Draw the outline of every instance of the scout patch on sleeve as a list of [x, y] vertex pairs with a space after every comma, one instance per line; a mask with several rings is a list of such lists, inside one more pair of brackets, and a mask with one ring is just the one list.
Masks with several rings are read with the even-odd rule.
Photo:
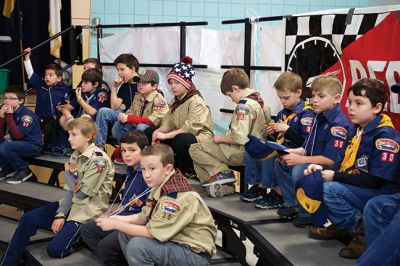
[[165, 107], [166, 103], [165, 101], [161, 99], [158, 99], [154, 101], [154, 109], [160, 112], [162, 112]]
[[137, 195], [134, 194], [129, 201], [129, 206], [132, 207], [135, 205], [138, 205], [136, 206], [140, 207], [144, 204], [143, 203], [138, 197], [137, 199]]
[[311, 126], [313, 121], [313, 117], [303, 117], [300, 121], [302, 125], [307, 126]]
[[166, 200], [160, 203], [160, 209], [165, 212], [172, 214], [176, 214], [181, 211], [181, 206], [175, 202]]
[[345, 128], [337, 126], [331, 128], [331, 133], [334, 137], [338, 137], [344, 139], [348, 138], [347, 137], [347, 130]]
[[100, 173], [104, 172], [105, 167], [106, 163], [107, 162], [103, 159], [96, 159], [92, 162], [94, 162], [94, 164], [97, 168], [97, 173]]
[[250, 111], [248, 107], [244, 106], [239, 106], [237, 107], [235, 113], [236, 111], [237, 119], [240, 120], [244, 120], [246, 115], [248, 115]]
[[100, 91], [97, 95], [97, 98], [98, 102], [103, 103], [108, 100], [108, 96], [106, 92], [101, 91], [101, 93]]
[[29, 127], [32, 123], [33, 122], [33, 118], [32, 117], [28, 115], [25, 115], [21, 117], [21, 121], [23, 126], [25, 127]]
[[378, 150], [387, 151], [393, 153], [397, 153], [399, 150], [399, 144], [395, 141], [390, 139], [384, 138], [380, 138], [375, 141], [375, 145]]

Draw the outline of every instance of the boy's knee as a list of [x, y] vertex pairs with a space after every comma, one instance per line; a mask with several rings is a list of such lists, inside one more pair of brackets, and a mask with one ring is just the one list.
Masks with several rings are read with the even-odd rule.
[[47, 247], [47, 254], [51, 257], [55, 258], [59, 258], [66, 257], [65, 252], [65, 248], [55, 245], [51, 242]]
[[149, 239], [141, 237], [132, 237], [129, 241], [127, 247], [127, 253], [134, 257], [138, 256], [142, 256], [145, 254], [146, 254], [147, 247], [146, 243]]

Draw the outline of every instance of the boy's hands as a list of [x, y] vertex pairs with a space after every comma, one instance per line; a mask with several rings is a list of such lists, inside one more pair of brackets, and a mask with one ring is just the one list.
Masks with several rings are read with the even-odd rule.
[[323, 169], [324, 168], [320, 165], [316, 164], [311, 164], [306, 168], [308, 169], [305, 169], [303, 173], [305, 174], [303, 175], [308, 175], [318, 170], [322, 171]]
[[57, 218], [59, 219], [55, 219], [52, 224], [51, 228], [54, 234], [58, 234], [59, 232], [62, 228], [65, 222], [65, 218]]
[[122, 81], [121, 77], [118, 76], [114, 81], [113, 84], [112, 88], [116, 89], [117, 88], [121, 85], [123, 80]]
[[29, 47], [27, 48], [23, 51], [28, 53], [24, 56], [24, 60], [26, 61], [29, 61], [30, 59], [31, 52], [31, 48]]
[[81, 87], [77, 87], [75, 91], [75, 93], [77, 97], [77, 99], [82, 98], [82, 88]]
[[[281, 156], [281, 160], [289, 166], [292, 166], [297, 164], [306, 163], [303, 160], [304, 155], [300, 155], [295, 153], [289, 153], [289, 154]], [[287, 149], [286, 151], [288, 151]]]
[[128, 115], [124, 113], [119, 113], [118, 116], [118, 120], [122, 123], [126, 123], [127, 121]]
[[117, 224], [121, 222], [117, 219], [114, 219], [110, 217], [101, 217], [103, 218], [99, 218], [95, 219], [96, 225], [102, 229], [104, 231], [109, 231], [117, 229]]
[[275, 123], [273, 124], [273, 128], [275, 132], [286, 132], [289, 127], [286, 123], [284, 123], [278, 122], [280, 123]]
[[7, 104], [5, 104], [1, 107], [0, 112], [0, 117], [3, 118], [4, 118], [6, 113], [12, 113], [13, 111], [12, 107]]
[[274, 123], [269, 123], [265, 128], [268, 135], [272, 136], [275, 132], [274, 125]]
[[312, 173], [312, 172], [319, 171], [317, 170], [321, 171], [321, 174], [324, 181], [329, 182], [327, 181], [332, 181], [334, 177], [334, 173], [336, 173], [332, 170], [321, 170], [324, 168], [320, 165], [314, 164], [310, 164], [307, 169], [304, 170], [304, 175], [308, 175]]

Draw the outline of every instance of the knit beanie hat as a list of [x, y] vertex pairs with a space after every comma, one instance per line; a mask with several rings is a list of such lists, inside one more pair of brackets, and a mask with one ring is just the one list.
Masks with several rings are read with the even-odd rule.
[[187, 56], [180, 60], [180, 62], [176, 63], [168, 74], [167, 77], [168, 81], [170, 79], [174, 79], [181, 83], [187, 88], [191, 88], [192, 84], [192, 79], [195, 73], [194, 68], [192, 65], [192, 58]]

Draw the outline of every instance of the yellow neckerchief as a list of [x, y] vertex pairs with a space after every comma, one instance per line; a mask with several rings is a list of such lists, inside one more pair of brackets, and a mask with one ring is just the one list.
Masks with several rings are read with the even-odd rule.
[[[292, 119], [296, 117], [298, 114], [294, 112], [292, 112], [289, 116], [283, 115], [282, 116], [283, 120], [284, 118], [283, 123], [284, 123], [288, 125]], [[285, 132], [280, 132], [277, 137], [275, 141], [279, 144], [283, 144], [285, 140], [284, 134], [285, 136]], [[273, 151], [273, 152], [269, 154], [265, 157], [259, 160], [266, 160], [278, 155], [276, 151]], [[312, 110], [312, 108], [309, 103], [310, 102], [304, 102], [304, 104], [303, 111], [308, 109]]]
[[[356, 156], [362, 139], [362, 135], [365, 133], [362, 129], [358, 128], [357, 130], [357, 134], [352, 138], [350, 145], [346, 148], [345, 155], [340, 168], [339, 172], [344, 172], [348, 171], [350, 173], [349, 169], [353, 167], [356, 160]], [[380, 128], [386, 126], [393, 128], [394, 128], [393, 124], [389, 116], [382, 114], [382, 118], [380, 122], [376, 128]]]

